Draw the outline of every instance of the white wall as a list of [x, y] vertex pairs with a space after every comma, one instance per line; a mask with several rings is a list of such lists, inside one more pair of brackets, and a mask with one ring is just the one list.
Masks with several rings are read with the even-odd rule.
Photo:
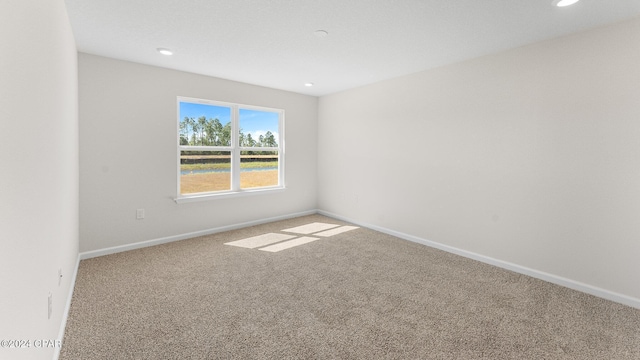
[[319, 208], [341, 216], [568, 279], [640, 300], [640, 93], [640, 18], [624, 23], [367, 86], [320, 98], [319, 107]]
[[[10, 349], [0, 347], [0, 359], [52, 359], [55, 349], [34, 348], [33, 339], [57, 340], [78, 254], [78, 128], [77, 101], [77, 51], [63, 0], [18, 0], [0, 3], [0, 42], [3, 46], [0, 61], [0, 198], [0, 340], [15, 339], [30, 340], [32, 348]], [[47, 298], [50, 291], [53, 296], [53, 311], [51, 320], [47, 319]], [[63, 270], [62, 284], [58, 285], [58, 268]]]
[[[317, 131], [317, 98], [230, 81], [79, 53], [80, 166], [80, 251], [85, 252], [163, 238], [316, 209]], [[176, 124], [177, 119], [176, 96], [192, 97], [284, 109], [286, 140], [286, 191], [278, 193], [182, 204], [175, 204], [177, 183]], [[137, 208], [145, 208], [145, 220], [136, 220]]]

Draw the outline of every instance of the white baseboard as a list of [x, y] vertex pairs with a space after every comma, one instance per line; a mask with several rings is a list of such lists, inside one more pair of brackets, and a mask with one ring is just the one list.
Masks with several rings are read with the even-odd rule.
[[81, 260], [107, 255], [131, 250], [163, 244], [186, 239], [228, 231], [247, 227], [282, 220], [308, 215], [317, 214], [316, 209], [307, 211], [252, 221], [225, 226], [188, 233], [150, 240], [129, 244], [91, 251], [83, 252], [79, 254]]
[[[66, 303], [61, 322], [59, 333], [57, 339], [64, 341], [64, 336], [67, 322], [69, 314], [77, 276], [80, 260], [80, 254], [78, 254], [74, 269], [72, 274], [71, 281]], [[58, 360], [61, 352], [61, 347], [56, 347], [55, 350], [53, 360]]]
[[411, 235], [354, 220], [322, 210], [318, 210], [318, 214], [323, 215], [348, 222], [393, 236], [465, 257], [532, 277], [565, 287], [619, 303], [635, 308], [640, 309], [640, 299], [610, 291], [577, 281], [522, 266], [475, 253], [421, 238]]
[[[421, 244], [485, 263], [549, 282], [629, 306], [640, 309], [640, 299], [607, 290], [584, 283], [552, 274], [475, 253], [393, 230], [358, 221], [322, 210], [310, 210], [302, 212], [268, 218], [209, 229], [129, 244], [81, 253], [78, 255], [80, 260], [152, 246], [236, 229], [313, 214], [319, 214], [345, 221], [406, 240]], [[70, 294], [66, 312], [70, 306], [71, 296]], [[75, 272], [73, 281], [75, 285]], [[65, 315], [65, 324], [67, 313]], [[73, 290], [72, 286], [71, 295]]]

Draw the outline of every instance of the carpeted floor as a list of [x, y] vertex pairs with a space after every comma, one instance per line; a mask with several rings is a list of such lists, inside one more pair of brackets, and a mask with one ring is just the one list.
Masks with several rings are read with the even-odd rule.
[[363, 228], [356, 229], [276, 252], [225, 245], [229, 242], [316, 222], [347, 225], [343, 222], [318, 215], [313, 215], [81, 261], [60, 359], [484, 359], [640, 359], [640, 311], [629, 307]]

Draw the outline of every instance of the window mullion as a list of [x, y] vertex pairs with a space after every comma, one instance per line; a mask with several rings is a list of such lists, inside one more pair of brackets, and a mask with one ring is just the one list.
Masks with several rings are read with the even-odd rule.
[[284, 115], [282, 111], [279, 111], [278, 122], [278, 136], [279, 134], [278, 143], [278, 186], [284, 186], [284, 171], [285, 173], [284, 167], [285, 163], [284, 159], [285, 155], [284, 148]]
[[232, 125], [232, 159], [231, 174], [232, 186], [231, 184], [232, 191], [240, 191], [240, 160], [241, 156], [239, 140], [239, 107], [236, 105], [232, 107], [231, 121]]
[[233, 151], [233, 147], [223, 146], [179, 146], [179, 150], [186, 151]]

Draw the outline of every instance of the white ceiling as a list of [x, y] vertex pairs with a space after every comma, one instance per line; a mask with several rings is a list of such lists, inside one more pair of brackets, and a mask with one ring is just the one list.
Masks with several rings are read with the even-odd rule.
[[[584, 0], [563, 9], [551, 5], [552, 0], [209, 0], [65, 0], [79, 51], [119, 59], [207, 75], [306, 94], [320, 96], [387, 79], [445, 65], [640, 16], [640, 0]], [[161, 46], [175, 51], [171, 57], [161, 55], [155, 50]], [[321, 29], [329, 32], [325, 38], [316, 37], [313, 32]], [[305, 82], [314, 82], [314, 87], [304, 87]]]

